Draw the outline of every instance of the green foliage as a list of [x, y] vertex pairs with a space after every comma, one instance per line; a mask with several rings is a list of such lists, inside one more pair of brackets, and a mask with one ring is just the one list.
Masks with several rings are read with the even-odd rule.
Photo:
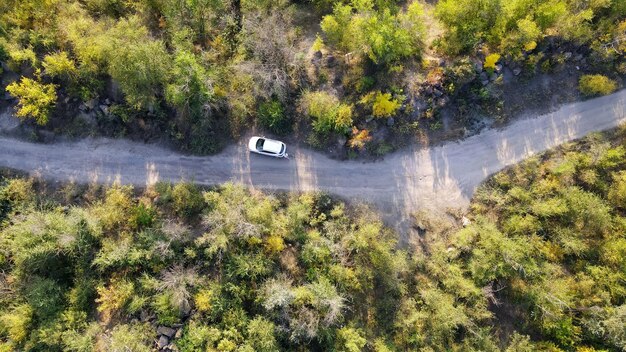
[[617, 83], [609, 78], [605, 76], [601, 75], [583, 75], [579, 81], [579, 89], [582, 94], [586, 96], [590, 96], [605, 95], [609, 94], [613, 92], [617, 89]]
[[307, 92], [303, 94], [300, 103], [302, 110], [308, 115], [314, 118], [313, 124], [313, 128], [316, 132], [325, 133], [333, 131], [341, 133], [346, 133], [352, 124], [352, 106], [341, 103], [337, 97], [329, 93], [322, 91], [316, 92]]
[[358, 352], [362, 351], [367, 342], [363, 335], [362, 331], [352, 328], [344, 327], [346, 328], [339, 329], [337, 338], [336, 347], [336, 351], [347, 352]]
[[202, 210], [204, 206], [204, 200], [198, 187], [192, 183], [187, 182], [183, 183], [179, 183], [174, 186], [171, 193], [173, 210], [180, 216], [188, 217], [189, 218], [199, 214]]
[[366, 54], [375, 64], [390, 64], [402, 59], [420, 54], [423, 45], [424, 29], [422, 22], [423, 11], [419, 2], [413, 2], [407, 7], [406, 11], [394, 12], [389, 8], [385, 7], [374, 9], [374, 1], [354, 1], [348, 5], [339, 3], [334, 7], [333, 14], [324, 16], [320, 26], [328, 38], [328, 42], [337, 46], [343, 50]]
[[290, 131], [291, 127], [289, 118], [285, 114], [284, 108], [282, 103], [275, 99], [264, 102], [260, 104], [258, 110], [259, 122], [271, 131], [278, 134], [285, 134]]
[[7, 92], [17, 98], [19, 103], [17, 108], [16, 115], [21, 118], [33, 118], [40, 125], [45, 125], [48, 121], [51, 112], [56, 102], [57, 97], [56, 92], [56, 86], [52, 84], [45, 84], [29, 78], [23, 77], [20, 81], [9, 84], [6, 88]]
[[68, 57], [67, 52], [60, 52], [47, 55], [43, 61], [43, 65], [46, 74], [52, 77], [59, 77], [68, 80], [74, 79], [77, 74], [77, 69], [74, 61]]

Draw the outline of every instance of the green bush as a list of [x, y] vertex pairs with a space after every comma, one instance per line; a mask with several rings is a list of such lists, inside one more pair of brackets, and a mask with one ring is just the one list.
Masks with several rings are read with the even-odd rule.
[[283, 104], [279, 101], [274, 99], [269, 101], [264, 102], [259, 105], [258, 112], [259, 120], [261, 124], [272, 132], [281, 135], [288, 133], [291, 129], [290, 119], [285, 114]]
[[49, 118], [53, 108], [55, 106], [57, 97], [56, 90], [56, 86], [52, 84], [45, 84], [29, 78], [23, 77], [20, 81], [11, 83], [6, 87], [6, 91], [19, 100], [16, 116], [24, 119], [29, 118], [33, 118], [39, 125], [43, 125], [47, 124]]
[[314, 118], [313, 124], [313, 128], [316, 132], [323, 133], [327, 133], [332, 131], [342, 133], [347, 133], [352, 123], [352, 106], [341, 103], [337, 97], [329, 93], [321, 91], [315, 92], [307, 92], [303, 94], [300, 103], [301, 107], [307, 115]]
[[617, 82], [616, 82], [605, 76], [601, 75], [583, 75], [579, 81], [579, 89], [582, 94], [586, 96], [592, 96], [605, 95], [609, 94], [613, 92], [617, 89]]
[[174, 186], [171, 193], [173, 209], [180, 216], [190, 218], [200, 213], [205, 205], [201, 191], [195, 184], [188, 182], [182, 182], [184, 183], [179, 183]]

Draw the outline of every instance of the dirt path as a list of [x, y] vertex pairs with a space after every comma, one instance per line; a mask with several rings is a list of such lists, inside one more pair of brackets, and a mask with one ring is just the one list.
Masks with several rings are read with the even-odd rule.
[[489, 175], [530, 155], [583, 136], [589, 132], [609, 129], [626, 121], [626, 89], [612, 95], [564, 106], [555, 112], [532, 119], [519, 120], [501, 130], [488, 130], [459, 142], [426, 149], [409, 149], [393, 154], [378, 162], [370, 163], [331, 160], [319, 153], [306, 149], [289, 150], [292, 160], [281, 160], [249, 154], [244, 143], [232, 146], [218, 155], [209, 157], [189, 157], [159, 147], [122, 140], [90, 139], [78, 142], [48, 145], [36, 144], [0, 136], [0, 166], [29, 171], [50, 179], [108, 183], [116, 181], [140, 185], [161, 181], [189, 180], [202, 184], [216, 184], [231, 180], [260, 188], [303, 191], [319, 189], [347, 198], [370, 202], [377, 206], [389, 224], [406, 230], [412, 212], [423, 208], [438, 211], [451, 207], [466, 207], [476, 187]]

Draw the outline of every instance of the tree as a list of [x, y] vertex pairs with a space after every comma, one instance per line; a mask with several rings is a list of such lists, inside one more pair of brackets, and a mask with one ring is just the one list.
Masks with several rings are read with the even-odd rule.
[[29, 118], [33, 118], [39, 125], [43, 125], [47, 124], [52, 110], [56, 102], [57, 97], [56, 92], [56, 86], [53, 84], [47, 84], [23, 76], [20, 81], [9, 84], [5, 90], [18, 99], [17, 116], [24, 119]]

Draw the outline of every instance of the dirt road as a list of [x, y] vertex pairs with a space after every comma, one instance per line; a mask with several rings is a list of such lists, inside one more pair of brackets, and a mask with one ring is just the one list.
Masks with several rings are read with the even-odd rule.
[[564, 106], [555, 112], [535, 118], [520, 120], [501, 130], [489, 130], [461, 141], [425, 149], [410, 149], [393, 154], [378, 162], [370, 163], [331, 160], [319, 153], [306, 149], [289, 150], [292, 160], [281, 160], [249, 154], [244, 143], [232, 146], [218, 155], [209, 157], [189, 157], [155, 146], [121, 140], [91, 139], [73, 143], [44, 145], [0, 137], [0, 165], [39, 174], [50, 179], [109, 183], [118, 180], [124, 183], [143, 185], [161, 181], [189, 180], [203, 184], [216, 184], [231, 180], [260, 188], [304, 191], [319, 189], [347, 198], [370, 202], [377, 206], [391, 225], [405, 229], [411, 213], [422, 208], [440, 211], [450, 207], [466, 207], [477, 185], [491, 174], [528, 156], [545, 150], [567, 141], [579, 138], [590, 132], [613, 128], [626, 120], [626, 89], [612, 95]]

